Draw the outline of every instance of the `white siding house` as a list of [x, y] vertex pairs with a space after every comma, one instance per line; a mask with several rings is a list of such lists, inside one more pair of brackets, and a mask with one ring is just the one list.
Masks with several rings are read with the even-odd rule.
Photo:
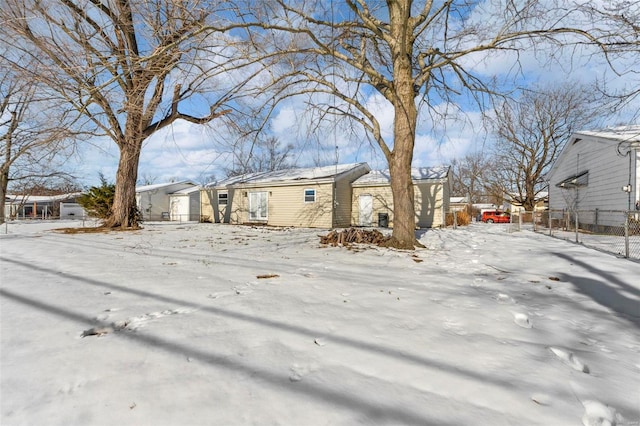
[[352, 182], [370, 170], [366, 163], [358, 163], [312, 168], [300, 168], [254, 173], [232, 177], [220, 182], [208, 185], [202, 190], [202, 217], [214, 222], [237, 224], [261, 224], [279, 226], [312, 227], [322, 228], [345, 227], [350, 225], [351, 211]]
[[87, 214], [82, 207], [76, 203], [76, 200], [82, 193], [71, 193], [51, 196], [41, 196], [8, 194], [5, 198], [5, 212], [0, 212], [4, 214], [6, 219], [49, 219], [53, 218], [70, 219], [76, 218], [80, 219]]
[[180, 191], [189, 189], [198, 188], [196, 185], [188, 181], [157, 184], [136, 187], [136, 201], [143, 220], [171, 220], [171, 195]]
[[594, 224], [608, 226], [619, 226], [622, 219], [620, 213], [607, 213], [614, 210], [633, 210], [640, 199], [640, 125], [607, 129], [599, 131], [583, 131], [573, 134], [561, 152], [548, 174], [549, 188], [549, 210], [594, 211], [598, 208], [599, 214], [582, 215], [580, 222], [591, 220]]
[[[414, 189], [414, 197], [416, 221], [416, 227], [423, 228], [442, 227], [446, 226], [446, 215], [449, 211], [451, 174], [448, 166], [412, 168], [411, 172]], [[394, 205], [391, 187], [389, 170], [384, 171], [373, 171], [359, 178], [352, 184], [353, 190], [352, 224], [360, 226], [368, 226], [393, 227], [393, 213]]]

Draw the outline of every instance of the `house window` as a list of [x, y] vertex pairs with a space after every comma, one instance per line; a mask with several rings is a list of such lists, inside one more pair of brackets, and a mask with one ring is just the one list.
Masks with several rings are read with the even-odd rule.
[[228, 193], [226, 192], [219, 192], [218, 195], [218, 205], [227, 205], [228, 203]]
[[316, 200], [316, 190], [314, 189], [305, 189], [304, 192], [304, 201], [305, 203], [310, 202], [315, 202]]

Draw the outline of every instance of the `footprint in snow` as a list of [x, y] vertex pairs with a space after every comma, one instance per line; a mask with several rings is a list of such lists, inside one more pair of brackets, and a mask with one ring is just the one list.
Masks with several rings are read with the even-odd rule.
[[475, 278], [471, 284], [471, 287], [476, 288], [482, 287], [485, 282], [486, 284], [486, 280], [482, 278]]
[[528, 315], [521, 313], [514, 313], [514, 322], [521, 327], [526, 328], [532, 328], [532, 323], [529, 318]]
[[510, 296], [506, 294], [500, 293], [496, 296], [496, 301], [501, 304], [511, 304], [515, 303], [514, 299]]
[[558, 348], [550, 347], [550, 351], [564, 363], [574, 369], [574, 370], [589, 374], [590, 370], [586, 364], [572, 353], [563, 350]]
[[466, 335], [469, 333], [468, 332], [464, 326], [464, 324], [456, 320], [449, 319], [445, 319], [443, 323], [443, 328], [457, 335], [462, 336]]
[[291, 373], [288, 379], [292, 382], [298, 382], [302, 380], [304, 376], [315, 370], [315, 367], [307, 365], [302, 365], [295, 363], [290, 367]]
[[581, 401], [585, 409], [585, 413], [582, 418], [582, 422], [584, 426], [613, 426], [621, 424], [624, 422], [624, 418], [613, 408], [598, 401], [588, 400]]
[[253, 291], [250, 287], [250, 283], [246, 283], [248, 284], [234, 286], [233, 289], [237, 295], [241, 295], [248, 294], [252, 293]]

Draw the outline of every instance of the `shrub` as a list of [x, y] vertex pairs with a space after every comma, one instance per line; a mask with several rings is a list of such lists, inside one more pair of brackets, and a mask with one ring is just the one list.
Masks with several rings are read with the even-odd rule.
[[[471, 216], [468, 212], [464, 211], [457, 211], [455, 216], [456, 216], [458, 226], [465, 226], [470, 224], [471, 220]], [[447, 213], [446, 218], [446, 226], [453, 226], [454, 222], [454, 213]]]
[[85, 193], [80, 196], [77, 201], [87, 212], [90, 216], [102, 219], [106, 219], [110, 214], [114, 199], [115, 189], [115, 185], [107, 182], [103, 175], [100, 175], [101, 185], [92, 187]]

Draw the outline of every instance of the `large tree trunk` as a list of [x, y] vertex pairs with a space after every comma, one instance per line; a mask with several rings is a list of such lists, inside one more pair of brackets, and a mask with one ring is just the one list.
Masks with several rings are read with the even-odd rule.
[[[411, 159], [413, 150], [403, 147], [403, 149], [394, 152], [393, 159], [390, 163], [391, 186], [394, 203], [393, 231], [391, 240], [386, 244], [396, 248], [405, 249], [413, 249], [418, 243], [415, 237], [415, 223], [416, 225], [414, 198], [414, 190], [411, 175]], [[402, 145], [409, 145], [406, 142]]]
[[415, 218], [414, 190], [411, 175], [411, 169], [415, 141], [417, 117], [417, 110], [415, 102], [414, 81], [412, 73], [412, 46], [410, 40], [411, 35], [407, 26], [408, 19], [411, 13], [411, 2], [407, 1], [389, 2], [391, 32], [396, 43], [391, 45], [393, 61], [393, 73], [395, 89], [392, 102], [394, 107], [394, 147], [388, 159], [391, 179], [391, 186], [394, 206], [393, 229], [392, 238], [387, 245], [402, 249], [412, 249], [420, 245], [415, 236], [416, 216]]
[[136, 194], [135, 190], [137, 179], [140, 154], [141, 148], [141, 143], [135, 142], [120, 144], [120, 156], [116, 179], [114, 201], [110, 217], [105, 220], [104, 226], [114, 228], [119, 227], [125, 229], [138, 228], [138, 212], [136, 202]]

